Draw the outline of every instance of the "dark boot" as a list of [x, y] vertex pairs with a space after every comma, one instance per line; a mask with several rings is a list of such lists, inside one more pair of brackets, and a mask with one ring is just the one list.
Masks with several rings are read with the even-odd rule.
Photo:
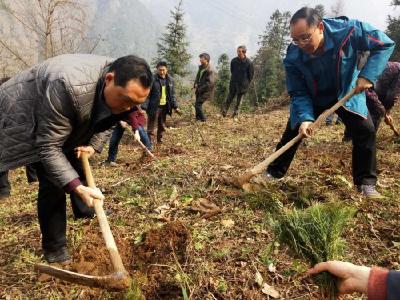
[[54, 251], [52, 251], [44, 250], [44, 256], [45, 260], [49, 263], [55, 263], [66, 264], [70, 263], [70, 258], [67, 247], [65, 246], [62, 247]]

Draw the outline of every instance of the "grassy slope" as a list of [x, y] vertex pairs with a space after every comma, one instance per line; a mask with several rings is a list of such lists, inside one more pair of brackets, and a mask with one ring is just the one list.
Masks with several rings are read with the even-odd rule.
[[[258, 193], [247, 193], [222, 185], [218, 179], [223, 175], [234, 175], [259, 162], [272, 152], [285, 126], [288, 111], [281, 110], [259, 115], [242, 115], [239, 122], [210, 116], [208, 124], [195, 124], [192, 120], [188, 106], [183, 117], [175, 116], [169, 122], [171, 129], [166, 132], [165, 143], [155, 150], [160, 160], [143, 163], [139, 149], [132, 144], [127, 134], [120, 148], [118, 167], [110, 168], [98, 167], [107, 153], [93, 159], [94, 173], [98, 185], [104, 189], [106, 197], [106, 207], [114, 210], [110, 223], [125, 263], [130, 271], [138, 276], [145, 292], [150, 300], [161, 294], [163, 288], [171, 290], [171, 299], [176, 298], [182, 287], [192, 294], [192, 299], [265, 299], [255, 281], [257, 269], [268, 284], [273, 285], [286, 299], [318, 299], [318, 288], [303, 273], [307, 266], [284, 245], [276, 243], [266, 211], [271, 211], [271, 204], [277, 198], [287, 207], [307, 205], [315, 201], [337, 200], [353, 205], [359, 210], [353, 226], [345, 233], [348, 246], [345, 258], [356, 263], [394, 268], [399, 268], [400, 228], [399, 216], [400, 174], [400, 143], [393, 141], [391, 131], [382, 123], [378, 136], [378, 158], [381, 184], [387, 199], [379, 202], [369, 202], [359, 196], [351, 186], [351, 145], [341, 143], [343, 128], [339, 126], [323, 127], [314, 138], [301, 145], [286, 180], [270, 184]], [[36, 215], [37, 185], [27, 185], [23, 168], [11, 172], [13, 188], [12, 196], [0, 203], [0, 297], [15, 299], [53, 299], [62, 298], [85, 299], [113, 299], [122, 297], [123, 293], [112, 293], [49, 280], [39, 281], [32, 264], [41, 260], [40, 237]], [[155, 208], [171, 202], [175, 206], [164, 215], [169, 219], [182, 221], [190, 234], [184, 261], [170, 260], [163, 266], [148, 266], [139, 272], [131, 265], [135, 242], [139, 242], [146, 231], [161, 227], [165, 220], [160, 220]], [[73, 221], [69, 208], [69, 245], [75, 261], [94, 261], [97, 266], [93, 272], [107, 273], [110, 267], [96, 221]], [[222, 213], [205, 221], [188, 209], [191, 200], [205, 197], [224, 209]], [[234, 220], [233, 228], [221, 224], [221, 220]], [[156, 283], [148, 278], [155, 274], [162, 274]], [[270, 263], [277, 267], [275, 273], [267, 271]], [[400, 120], [398, 108], [395, 112], [395, 120]], [[113, 187], [112, 185], [128, 178], [123, 183]], [[346, 299], [362, 299], [355, 295]]]

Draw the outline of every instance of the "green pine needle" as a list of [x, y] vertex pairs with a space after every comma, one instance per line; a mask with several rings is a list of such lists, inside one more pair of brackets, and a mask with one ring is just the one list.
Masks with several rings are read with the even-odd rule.
[[[338, 202], [331, 202], [323, 204], [316, 204], [304, 210], [295, 210], [282, 213], [277, 228], [277, 232], [281, 240], [290, 246], [293, 251], [307, 260], [313, 265], [317, 263], [332, 260], [336, 260], [342, 257], [345, 247], [345, 242], [341, 237], [346, 228], [349, 221], [354, 215], [356, 211], [355, 209]], [[320, 285], [323, 295], [329, 299], [337, 299], [337, 290], [335, 282], [330, 274], [324, 273], [317, 276], [317, 281]]]

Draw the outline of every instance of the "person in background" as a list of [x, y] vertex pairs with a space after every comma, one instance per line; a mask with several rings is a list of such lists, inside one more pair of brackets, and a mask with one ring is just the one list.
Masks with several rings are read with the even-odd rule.
[[110, 140], [107, 160], [103, 163], [106, 165], [117, 166], [116, 159], [117, 159], [119, 144], [125, 131], [130, 125], [134, 133], [134, 139], [137, 141], [141, 141], [151, 152], [152, 148], [152, 145], [149, 137], [144, 127], [146, 123], [145, 113], [140, 106], [137, 106], [137, 109], [131, 112], [126, 120], [121, 120], [115, 127], [112, 133]]
[[147, 123], [147, 132], [151, 142], [154, 143], [154, 138], [157, 137], [157, 143], [161, 144], [163, 140], [163, 135], [166, 129], [166, 125], [165, 124], [167, 115], [172, 115], [173, 110], [179, 114], [180, 114], [176, 97], [175, 86], [173, 78], [168, 73], [167, 62], [162, 61], [157, 63], [156, 70], [157, 68], [156, 74], [153, 75], [153, 85], [147, 101], [142, 107], [146, 110], [148, 118]]
[[[0, 199], [8, 198], [11, 194], [11, 185], [9, 181], [8, 176], [8, 171], [4, 171], [2, 176], [0, 176]], [[25, 166], [26, 175], [28, 183], [31, 183], [39, 181], [38, 180], [37, 176], [36, 171], [33, 164], [29, 164]], [[4, 83], [10, 79], [10, 77], [5, 77], [1, 79], [0, 80], [0, 86]]]
[[248, 90], [251, 82], [254, 76], [254, 67], [252, 61], [246, 57], [247, 48], [243, 44], [237, 48], [237, 57], [233, 58], [230, 65], [231, 75], [230, 83], [229, 88], [229, 92], [227, 97], [226, 102], [222, 109], [222, 114], [225, 118], [235, 95], [237, 99], [232, 117], [235, 118], [238, 116], [239, 111], [242, 98]]
[[196, 121], [206, 122], [206, 117], [203, 110], [203, 106], [204, 102], [212, 99], [214, 94], [215, 77], [215, 73], [212, 69], [210, 63], [210, 55], [206, 53], [202, 53], [199, 55], [200, 61], [199, 69], [196, 76], [194, 86], [196, 98], [195, 103]]

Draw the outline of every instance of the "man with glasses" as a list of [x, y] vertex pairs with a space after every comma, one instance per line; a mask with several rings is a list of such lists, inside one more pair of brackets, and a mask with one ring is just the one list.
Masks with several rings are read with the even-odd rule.
[[231, 71], [231, 76], [229, 88], [229, 93], [227, 97], [226, 102], [222, 110], [222, 114], [225, 118], [232, 102], [234, 97], [237, 96], [237, 100], [232, 117], [236, 118], [238, 114], [241, 101], [242, 97], [247, 91], [253, 78], [254, 74], [254, 68], [252, 63], [250, 59], [246, 57], [247, 48], [243, 44], [237, 48], [237, 58], [232, 59], [230, 67]]
[[[309, 137], [312, 133], [312, 124], [321, 113], [333, 105], [352, 89], [356, 88], [356, 93], [343, 107], [339, 108], [336, 112], [342, 120], [351, 136], [353, 143], [353, 157], [352, 173], [354, 183], [362, 194], [370, 199], [376, 199], [382, 197], [375, 189], [377, 179], [376, 168], [376, 136], [374, 126], [366, 104], [364, 91], [373, 86], [384, 68], [394, 48], [394, 43], [382, 32], [365, 23], [344, 17], [332, 19], [322, 19], [315, 9], [303, 7], [294, 14], [290, 22], [290, 31], [292, 39], [292, 43], [288, 48], [284, 63], [286, 71], [286, 81], [287, 89], [291, 97], [290, 116], [286, 129], [276, 149], [279, 149], [300, 132], [305, 137]], [[280, 178], [285, 175], [300, 143], [297, 143], [271, 164], [268, 168], [265, 175], [269, 178]]]

